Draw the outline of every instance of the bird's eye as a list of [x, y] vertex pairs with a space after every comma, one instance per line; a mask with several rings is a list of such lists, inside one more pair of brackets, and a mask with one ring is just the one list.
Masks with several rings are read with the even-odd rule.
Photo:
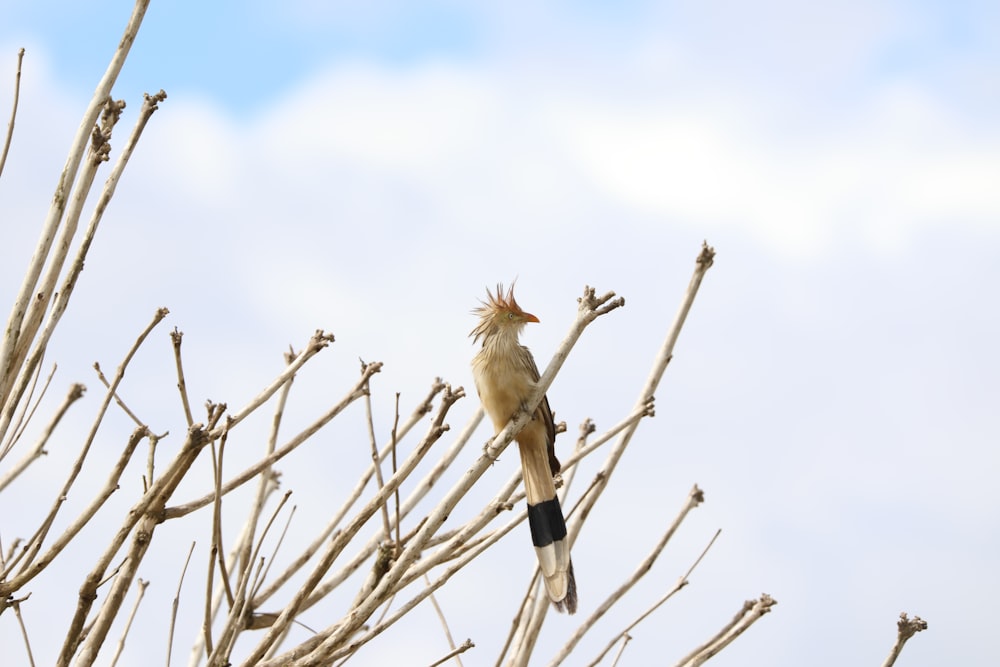
[[514, 315], [512, 312], [508, 312], [508, 319], [512, 320], [513, 318], [514, 320]]

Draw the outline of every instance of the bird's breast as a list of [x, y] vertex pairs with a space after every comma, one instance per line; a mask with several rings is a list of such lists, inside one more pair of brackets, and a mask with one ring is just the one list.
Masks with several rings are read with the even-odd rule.
[[502, 360], [493, 358], [489, 355], [480, 353], [473, 361], [473, 376], [484, 409], [494, 424], [495, 430], [499, 432], [530, 395], [536, 384], [529, 374]]

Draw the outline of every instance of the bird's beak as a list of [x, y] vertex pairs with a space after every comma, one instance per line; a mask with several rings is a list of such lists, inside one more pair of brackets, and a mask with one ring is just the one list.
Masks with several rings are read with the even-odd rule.
[[523, 313], [522, 317], [526, 322], [539, 323], [539, 319], [535, 315], [528, 313]]

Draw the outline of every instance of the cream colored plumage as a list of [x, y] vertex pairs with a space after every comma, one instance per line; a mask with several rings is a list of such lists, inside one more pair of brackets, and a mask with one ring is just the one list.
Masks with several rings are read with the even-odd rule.
[[[555, 491], [553, 476], [559, 472], [560, 464], [554, 453], [555, 426], [547, 397], [543, 397], [528, 423], [516, 437], [519, 447], [528, 506], [528, 518], [534, 545], [549, 597], [558, 609], [574, 613], [577, 606], [576, 586], [566, 535], [565, 521]], [[519, 343], [519, 334], [526, 323], [539, 321], [534, 315], [524, 312], [515, 301], [512, 287], [505, 293], [499, 284], [495, 294], [488, 291], [488, 299], [475, 312], [481, 320], [471, 334], [477, 343], [482, 338], [482, 347], [472, 361], [474, 380], [485, 411], [498, 432], [524, 407], [539, 378], [538, 369], [528, 348]]]

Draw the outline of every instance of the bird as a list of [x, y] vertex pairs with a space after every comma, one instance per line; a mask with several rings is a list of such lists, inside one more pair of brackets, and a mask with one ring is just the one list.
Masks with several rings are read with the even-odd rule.
[[[557, 610], [574, 614], [577, 607], [577, 590], [567, 537], [566, 524], [555, 488], [554, 477], [562, 468], [554, 451], [555, 425], [547, 397], [543, 397], [533, 413], [531, 419], [515, 437], [518, 444], [527, 499], [527, 514], [532, 539], [548, 596]], [[519, 342], [519, 335], [527, 323], [539, 323], [539, 318], [521, 309], [514, 298], [513, 283], [505, 293], [502, 284], [498, 284], [495, 292], [487, 291], [487, 299], [472, 313], [479, 316], [479, 322], [470, 334], [474, 344], [482, 340], [482, 346], [472, 360], [473, 375], [479, 398], [497, 433], [520, 411], [527, 408], [527, 402], [540, 377], [534, 358], [528, 348]]]

